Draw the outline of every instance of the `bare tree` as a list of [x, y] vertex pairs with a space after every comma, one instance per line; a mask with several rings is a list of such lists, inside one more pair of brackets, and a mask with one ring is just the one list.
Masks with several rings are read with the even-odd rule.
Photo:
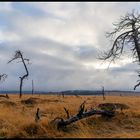
[[[0, 76], [0, 80], [1, 82], [5, 81], [5, 80], [7, 77], [7, 75], [5, 74], [1, 74]], [[9, 98], [8, 94], [4, 95], [0, 95], [0, 97], [4, 97], [8, 99], [9, 99]]]
[[[1, 74], [0, 76], [0, 80], [1, 82], [5, 81], [5, 80], [8, 76], [5, 74]], [[4, 97], [8, 98], [7, 95]]]
[[[134, 9], [131, 13], [127, 13], [126, 15], [121, 17], [119, 22], [113, 24], [115, 28], [114, 29], [113, 31], [106, 34], [107, 35], [106, 37], [111, 39], [113, 42], [112, 47], [109, 51], [105, 52], [103, 52], [103, 55], [98, 59], [105, 60], [110, 60], [110, 63], [120, 58], [120, 56], [123, 54], [126, 44], [128, 48], [130, 45], [130, 49], [132, 52], [133, 59], [136, 60], [133, 62], [138, 62], [139, 65], [140, 63], [140, 14], [135, 12]], [[138, 83], [134, 88], [135, 91], [136, 87], [140, 85], [140, 83]]]
[[64, 98], [64, 93], [62, 93], [62, 97]]
[[14, 52], [16, 53], [15, 54], [13, 58], [9, 61], [8, 62], [8, 63], [12, 62], [12, 61], [17, 59], [21, 59], [20, 63], [21, 62], [22, 62], [26, 71], [26, 74], [21, 77], [19, 77], [20, 79], [20, 99], [22, 96], [22, 90], [23, 80], [28, 77], [29, 74], [25, 61], [27, 61], [29, 65], [29, 59], [27, 59], [23, 57], [23, 53], [19, 50], [18, 50]]
[[104, 86], [102, 86], [102, 90], [103, 100], [105, 100], [105, 95]]
[[32, 96], [34, 92], [34, 83], [32, 79]]

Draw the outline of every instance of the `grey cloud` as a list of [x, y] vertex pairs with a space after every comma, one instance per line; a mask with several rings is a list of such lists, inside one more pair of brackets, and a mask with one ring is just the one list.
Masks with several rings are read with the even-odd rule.
[[[86, 67], [85, 64], [91, 63], [100, 63], [97, 58], [98, 58], [99, 50], [108, 49], [110, 45], [109, 41], [105, 37], [103, 32], [110, 30], [112, 26], [112, 21], [116, 20], [118, 17], [129, 9], [133, 8], [134, 5], [123, 3], [102, 3], [104, 4], [96, 3], [74, 3], [70, 5], [68, 4], [51, 5], [42, 3], [44, 4], [37, 4], [33, 5], [46, 13], [46, 15], [40, 16], [29, 16], [23, 12], [13, 9], [13, 11], [0, 13], [0, 17], [3, 21], [2, 28], [0, 30], [3, 34], [1, 35], [8, 36], [4, 38], [0, 44], [0, 67], [1, 65], [0, 73], [4, 72], [9, 75], [5, 82], [0, 85], [4, 89], [19, 89], [19, 76], [24, 73], [24, 69], [22, 64], [14, 62], [7, 64], [8, 60], [12, 58], [15, 50], [20, 50], [24, 52], [24, 56], [31, 60], [31, 64], [28, 66], [30, 75], [28, 79], [24, 83], [24, 90], [31, 90], [31, 80], [33, 79], [35, 83], [35, 90], [52, 90], [54, 91], [72, 89], [100, 89], [103, 84], [106, 89], [132, 89], [137, 79], [137, 75], [135, 71], [138, 67], [135, 65], [127, 63], [119, 68], [110, 68], [109, 70], [103, 69], [96, 69], [92, 66]], [[20, 39], [13, 38], [8, 40], [8, 37], [12, 37], [13, 34], [17, 35]], [[47, 13], [51, 14], [47, 17]], [[49, 7], [48, 9], [45, 7]]]
[[139, 66], [135, 63], [127, 63], [129, 64], [125, 64], [125, 65], [118, 68], [110, 68], [110, 71], [115, 74], [116, 73], [129, 73], [137, 71], [139, 68]]

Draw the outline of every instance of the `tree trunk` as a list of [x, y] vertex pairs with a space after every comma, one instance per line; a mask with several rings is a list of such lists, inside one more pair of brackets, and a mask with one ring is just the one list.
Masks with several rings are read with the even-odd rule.
[[138, 40], [138, 31], [137, 30], [139, 29], [136, 29], [135, 24], [136, 23], [132, 24], [132, 28], [134, 33], [133, 37], [136, 49], [138, 57], [139, 63], [140, 61], [140, 48]]
[[103, 100], [105, 100], [105, 97], [104, 86], [102, 90]]
[[32, 96], [34, 92], [34, 84], [32, 79]]
[[23, 76], [19, 78], [21, 79], [20, 82], [20, 99], [22, 96], [22, 89], [23, 81], [27, 76], [28, 78], [29, 72], [28, 74], [28, 70], [24, 61], [22, 54], [20, 54], [21, 56], [22, 61], [24, 65], [26, 72], [27, 73]]
[[23, 81], [22, 77], [20, 77], [20, 99], [22, 96], [22, 85]]

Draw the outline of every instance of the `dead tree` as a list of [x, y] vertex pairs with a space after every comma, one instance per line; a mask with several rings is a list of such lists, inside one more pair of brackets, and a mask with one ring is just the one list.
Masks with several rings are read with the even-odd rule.
[[18, 49], [15, 53], [14, 57], [9, 61], [8, 62], [8, 63], [12, 62], [12, 61], [17, 59], [21, 59], [20, 63], [21, 62], [22, 62], [26, 71], [26, 74], [21, 77], [19, 77], [20, 79], [20, 99], [22, 96], [22, 90], [23, 80], [28, 77], [29, 74], [25, 61], [27, 61], [29, 65], [29, 59], [27, 59], [23, 57], [23, 53], [19, 50]]
[[32, 79], [32, 96], [34, 92], [34, 84]]
[[68, 119], [64, 120], [64, 119], [60, 117], [56, 117], [56, 118], [50, 122], [53, 122], [57, 120], [57, 124], [56, 122], [57, 128], [58, 130], [62, 128], [63, 129], [64, 127], [65, 129], [67, 125], [71, 125], [70, 124], [80, 120], [84, 118], [85, 118], [95, 115], [100, 115], [109, 117], [113, 117], [115, 114], [115, 112], [114, 111], [106, 110], [99, 110], [93, 109], [84, 111], [85, 106], [85, 102], [80, 105], [78, 113], [76, 115], [72, 116]]
[[103, 100], [105, 100], [105, 95], [104, 86], [102, 86], [102, 90]]
[[[136, 63], [140, 64], [140, 14], [135, 12], [134, 9], [131, 13], [127, 13], [125, 16], [121, 17], [119, 22], [113, 24], [115, 28], [114, 29], [113, 31], [106, 34], [107, 35], [106, 37], [111, 39], [113, 42], [112, 46], [110, 50], [106, 52], [103, 52], [102, 56], [99, 57], [99, 59], [104, 60], [110, 60], [110, 63], [115, 61], [115, 60], [120, 58], [123, 53], [125, 49], [125, 47], [130, 47], [134, 61], [134, 62], [138, 62]], [[140, 85], [140, 80], [139, 82], [134, 88], [135, 91], [136, 87]]]
[[[5, 74], [1, 74], [0, 76], [0, 80], [1, 82], [5, 81], [5, 80], [8, 76]], [[6, 98], [8, 97], [6, 96], [5, 96]]]
[[61, 95], [64, 99], [64, 93], [62, 91]]

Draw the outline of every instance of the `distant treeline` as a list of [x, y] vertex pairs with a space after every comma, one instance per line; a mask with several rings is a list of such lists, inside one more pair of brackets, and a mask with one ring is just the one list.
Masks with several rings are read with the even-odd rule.
[[[65, 91], [56, 92], [44, 91], [34, 91], [34, 94], [45, 94], [56, 95], [60, 94], [61, 96], [61, 94], [68, 95], [102, 95], [102, 91], [96, 90], [69, 90]], [[132, 94], [132, 95], [136, 94], [140, 94], [140, 92], [128, 91], [110, 90], [106, 90], [105, 93], [107, 95], [118, 95], [122, 94], [123, 95]], [[0, 91], [0, 94], [4, 94], [8, 93], [9, 94], [13, 94], [13, 93], [17, 94], [20, 92], [18, 91]], [[31, 91], [23, 91], [24, 94], [30, 94], [33, 92]]]

